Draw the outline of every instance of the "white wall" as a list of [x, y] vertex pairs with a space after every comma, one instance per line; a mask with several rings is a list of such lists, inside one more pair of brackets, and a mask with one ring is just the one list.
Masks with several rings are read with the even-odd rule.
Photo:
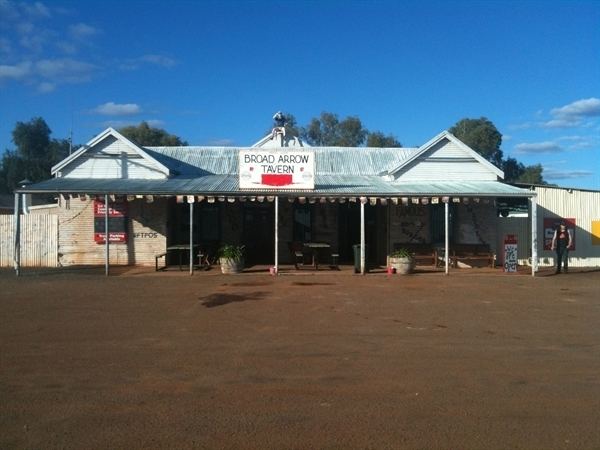
[[420, 156], [407, 167], [402, 172], [398, 180], [403, 181], [441, 180], [446, 181], [494, 181], [498, 178], [496, 174], [477, 160], [471, 155], [463, 150], [455, 144], [447, 139], [444, 139]]
[[67, 178], [84, 178], [101, 179], [106, 178], [139, 179], [162, 179], [166, 177], [152, 162], [145, 159], [130, 147], [113, 136], [109, 136], [100, 142], [60, 170], [60, 176]]

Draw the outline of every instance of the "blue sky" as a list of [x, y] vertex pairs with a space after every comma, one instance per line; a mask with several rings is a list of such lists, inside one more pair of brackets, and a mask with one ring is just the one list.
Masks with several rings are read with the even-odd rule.
[[381, 1], [55, 1], [21, 2], [0, 0], [0, 151], [14, 147], [10, 136], [16, 122], [43, 116], [57, 138], [66, 138], [72, 126], [74, 143], [84, 143], [108, 126], [118, 127], [146, 120], [196, 145], [250, 145], [262, 137], [272, 124], [271, 117], [278, 109], [293, 113], [302, 125], [323, 111], [359, 116], [367, 128], [393, 134], [406, 146], [418, 146], [464, 117], [488, 117], [503, 135], [503, 152], [526, 164], [543, 164], [545, 180], [565, 186], [600, 190], [600, 1], [411, 1], [403, 2]]

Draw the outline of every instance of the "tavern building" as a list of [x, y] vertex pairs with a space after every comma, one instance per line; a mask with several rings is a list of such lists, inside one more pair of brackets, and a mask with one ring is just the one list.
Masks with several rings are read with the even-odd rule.
[[[529, 205], [531, 220], [535, 224], [535, 192], [501, 182], [504, 173], [446, 130], [418, 148], [312, 147], [285, 133], [285, 127], [275, 127], [271, 133], [250, 147], [150, 147], [137, 145], [110, 127], [52, 168], [53, 179], [22, 187], [15, 196], [17, 204], [21, 194], [58, 194], [58, 262], [59, 266], [82, 265], [156, 265], [155, 257], [173, 245], [184, 244], [215, 249], [224, 243], [245, 245], [247, 265], [277, 265], [294, 263], [290, 243], [326, 242], [342, 263], [353, 263], [353, 246], [361, 244], [361, 271], [369, 265], [384, 266], [391, 251], [405, 244], [417, 244], [445, 250], [456, 244], [482, 244], [498, 255], [501, 245], [497, 204], [508, 199]], [[518, 250], [535, 263], [537, 245]], [[531, 241], [537, 243], [536, 227], [531, 227]], [[107, 223], [110, 237], [107, 244], [104, 233]]]

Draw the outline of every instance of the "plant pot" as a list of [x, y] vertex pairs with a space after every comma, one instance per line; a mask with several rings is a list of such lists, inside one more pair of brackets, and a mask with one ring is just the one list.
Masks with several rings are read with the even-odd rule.
[[221, 268], [222, 274], [230, 274], [241, 273], [244, 268], [244, 259], [235, 259], [225, 258], [221, 257], [219, 260]]
[[405, 274], [409, 274], [413, 272], [416, 264], [414, 258], [408, 257], [389, 257], [389, 266], [395, 269], [396, 273], [404, 275]]

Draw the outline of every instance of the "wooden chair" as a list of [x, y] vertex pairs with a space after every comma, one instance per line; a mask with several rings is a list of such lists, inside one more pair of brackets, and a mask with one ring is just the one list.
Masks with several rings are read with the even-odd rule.
[[299, 242], [288, 242], [288, 248], [294, 264], [295, 269], [299, 271], [299, 266], [304, 266], [304, 246]]

